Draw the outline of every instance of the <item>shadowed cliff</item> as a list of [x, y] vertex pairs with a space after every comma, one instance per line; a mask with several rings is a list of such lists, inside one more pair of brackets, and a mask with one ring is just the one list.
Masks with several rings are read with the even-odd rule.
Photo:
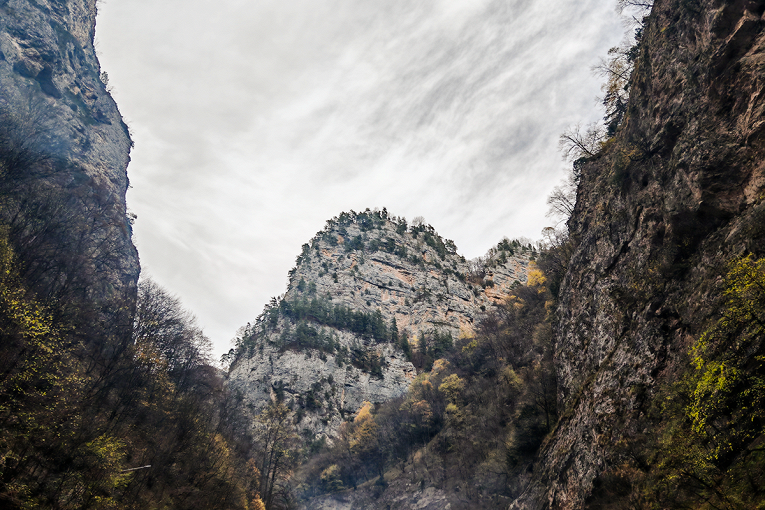
[[[663, 485], [661, 471], [672, 458], [663, 441], [677, 442], [684, 433], [702, 448], [712, 448], [705, 433], [693, 434], [683, 406], [688, 394], [672, 385], [695, 378], [687, 353], [723, 313], [729, 265], [747, 254], [761, 258], [765, 249], [764, 159], [765, 147], [762, 88], [765, 41], [762, 2], [658, 0], [646, 21], [630, 86], [629, 106], [622, 126], [598, 154], [582, 163], [576, 206], [569, 225], [575, 249], [561, 292], [555, 347], [561, 419], [539, 458], [535, 479], [514, 506], [518, 508], [579, 508], [606, 505], [643, 506], [649, 500], [672, 506], [680, 504], [702, 505], [705, 499], [722, 497], [700, 486], [694, 494], [694, 459], [688, 459], [674, 472], [675, 484]], [[756, 434], [730, 452], [729, 459], [708, 463], [711, 478], [700, 477], [701, 484], [724, 486], [727, 471], [760, 437]], [[750, 367], [763, 346], [756, 343], [740, 355]], [[684, 503], [667, 499], [672, 492], [688, 496]], [[667, 431], [672, 423], [687, 431], [676, 436]], [[663, 401], [678, 402], [675, 415]]]

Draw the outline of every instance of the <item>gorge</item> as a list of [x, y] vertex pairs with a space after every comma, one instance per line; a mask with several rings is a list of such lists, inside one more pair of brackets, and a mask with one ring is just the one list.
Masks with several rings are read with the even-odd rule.
[[96, 0], [0, 0], [0, 505], [6, 508], [468, 509], [761, 508], [765, 502], [765, 344], [765, 129], [763, 89], [765, 2], [736, 0], [657, 0], [651, 3], [622, 1], [620, 5], [646, 8], [633, 44], [615, 51], [609, 69], [606, 124], [586, 134], [566, 132], [572, 157], [571, 192], [552, 199], [569, 216], [564, 226], [546, 229], [543, 241], [503, 238], [484, 256], [470, 261], [420, 217], [410, 222], [383, 209], [341, 212], [300, 249], [285, 292], [238, 332], [234, 345], [218, 367], [208, 354], [209, 341], [178, 299], [146, 278], [142, 282], [126, 201], [130, 135], [108, 90], [93, 46]]

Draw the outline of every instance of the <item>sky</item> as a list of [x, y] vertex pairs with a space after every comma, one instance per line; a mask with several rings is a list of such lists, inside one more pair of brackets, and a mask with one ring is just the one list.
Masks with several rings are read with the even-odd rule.
[[96, 46], [102, 68], [135, 143], [129, 168], [128, 208], [137, 215], [133, 237], [140, 254], [143, 273], [179, 297], [213, 341], [216, 356], [228, 351], [237, 329], [256, 318], [270, 298], [286, 291], [287, 275], [303, 245], [340, 211], [386, 208], [392, 216], [424, 217], [443, 237], [452, 239], [466, 258], [480, 256], [504, 237], [538, 239], [542, 229], [554, 222], [546, 216], [546, 197], [571, 168], [558, 151], [558, 137], [568, 126], [596, 121], [603, 115], [598, 99], [602, 80], [591, 70], [624, 36], [625, 28], [612, 0], [162, 0], [101, 0], [97, 19]]

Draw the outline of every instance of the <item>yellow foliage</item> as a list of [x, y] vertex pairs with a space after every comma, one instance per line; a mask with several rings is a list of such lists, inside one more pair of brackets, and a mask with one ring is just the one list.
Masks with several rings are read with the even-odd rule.
[[462, 346], [462, 352], [470, 352], [474, 350], [478, 345], [478, 340], [476, 339], [472, 339], [472, 341]]
[[377, 440], [377, 426], [370, 411], [372, 406], [370, 402], [365, 401], [355, 419], [349, 437], [349, 447], [352, 452], [358, 454], [362, 454], [371, 450], [376, 446]]
[[442, 383], [438, 388], [445, 396], [448, 401], [453, 404], [458, 404], [461, 399], [461, 395], [465, 385], [465, 381], [455, 374], [452, 374], [443, 379]]
[[[52, 314], [43, 306], [28, 296], [17, 275], [15, 255], [7, 238], [7, 230], [0, 228], [0, 334], [10, 342], [14, 337], [24, 346], [26, 352], [16, 365], [15, 370], [7, 373], [0, 383], [0, 394], [12, 394], [14, 399], [20, 402], [29, 402], [34, 397], [52, 396], [54, 392], [60, 394], [54, 401], [56, 407], [66, 407], [68, 399], [75, 397], [78, 389], [84, 385], [84, 378], [63, 370], [64, 365], [73, 361], [69, 357], [70, 349], [64, 347], [60, 334], [54, 325]], [[7, 410], [5, 404], [11, 401], [6, 400], [0, 407], [0, 412]], [[28, 416], [30, 427], [34, 420]]]
[[534, 262], [529, 262], [529, 270], [527, 276], [527, 285], [530, 287], [543, 287], [546, 283], [546, 278], [543, 273]]
[[751, 354], [761, 349], [765, 330], [765, 258], [756, 260], [750, 255], [731, 262], [726, 276], [724, 295], [726, 299], [722, 316], [713, 326], [703, 333], [691, 350], [692, 364], [695, 369], [689, 380], [689, 390], [690, 402], [684, 412], [691, 421], [693, 434], [709, 442], [704, 453], [699, 456], [699, 462], [715, 462], [719, 459], [730, 455], [763, 433], [762, 425], [757, 426], [765, 417], [765, 380], [762, 376], [765, 358]]
[[259, 494], [256, 494], [255, 498], [254, 498], [250, 504], [250, 509], [253, 510], [266, 510], [266, 507]]
[[437, 359], [433, 364], [433, 368], [432, 366], [431, 372], [436, 375], [445, 370], [449, 367], [450, 363], [445, 359]]
[[522, 381], [515, 371], [509, 366], [505, 366], [502, 371], [502, 377], [511, 389], [518, 389], [522, 387], [523, 383]]
[[320, 479], [325, 491], [330, 492], [335, 492], [344, 489], [341, 477], [341, 471], [337, 464], [332, 464], [321, 472]]
[[108, 490], [118, 487], [127, 482], [127, 475], [122, 472], [122, 462], [126, 445], [125, 442], [118, 438], [104, 434], [86, 444], [84, 448], [86, 456], [90, 457], [93, 466], [96, 466], [101, 473], [98, 480], [92, 480], [88, 481], [89, 485], [94, 485], [101, 489], [105, 488]]
[[363, 421], [371, 418], [371, 412], [372, 404], [368, 401], [364, 401], [356, 416], [354, 420], [355, 423], [359, 423]]
[[417, 418], [421, 425], [428, 426], [433, 418], [433, 413], [430, 405], [427, 401], [423, 400], [419, 400], [411, 403], [410, 409], [413, 414]]
[[45, 337], [54, 333], [51, 314], [34, 301], [27, 299], [25, 290], [16, 279], [15, 256], [6, 236], [4, 229], [0, 233], [0, 306], [6, 318], [2, 323], [11, 325], [0, 330], [4, 334], [12, 334], [16, 331], [35, 344], [37, 348], [44, 353], [49, 354], [53, 353], [53, 347], [50, 342], [45, 342]]

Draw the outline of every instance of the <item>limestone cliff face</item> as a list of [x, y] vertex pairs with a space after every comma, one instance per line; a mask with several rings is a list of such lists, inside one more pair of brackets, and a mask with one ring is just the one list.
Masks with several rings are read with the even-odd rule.
[[424, 366], [440, 355], [453, 339], [471, 334], [474, 322], [513, 286], [525, 282], [532, 248], [504, 240], [483, 259], [469, 263], [457, 253], [453, 243], [440, 237], [428, 224], [409, 227], [404, 221], [389, 217], [386, 211], [343, 214], [334, 219], [305, 246], [290, 274], [289, 288], [283, 297], [273, 301], [253, 325], [249, 325], [240, 338], [237, 357], [230, 372], [230, 382], [257, 411], [273, 398], [284, 399], [297, 413], [301, 428], [331, 436], [335, 434], [344, 416], [354, 415], [364, 401], [382, 402], [403, 394], [416, 374], [414, 362]]
[[765, 66], [764, 2], [657, 0], [648, 20], [632, 80], [630, 104], [626, 123], [606, 150], [583, 166], [575, 211], [569, 225], [577, 244], [561, 293], [561, 304], [555, 351], [562, 419], [545, 447], [533, 479], [524, 495], [514, 505], [518, 508], [584, 508], [600, 475], [628, 461], [617, 447], [639, 439], [650, 397], [663, 381], [671, 381], [689, 345], [709, 323], [720, 295], [720, 278], [728, 261], [747, 252], [761, 257], [765, 249], [765, 129], [763, 81]]
[[126, 216], [125, 194], [128, 186], [126, 171], [131, 144], [129, 134], [116, 106], [100, 77], [100, 68], [93, 44], [97, 0], [0, 0], [0, 108], [3, 118], [3, 142], [24, 143], [26, 148], [38, 153], [37, 164], [24, 169], [25, 175], [15, 177], [23, 181], [37, 180], [45, 190], [57, 190], [65, 211], [61, 214], [80, 218], [76, 231], [77, 240], [67, 240], [79, 244], [75, 251], [97, 262], [89, 270], [94, 276], [90, 281], [89, 295], [95, 298], [124, 297], [133, 302], [139, 268], [137, 253], [131, 242], [130, 222]]

